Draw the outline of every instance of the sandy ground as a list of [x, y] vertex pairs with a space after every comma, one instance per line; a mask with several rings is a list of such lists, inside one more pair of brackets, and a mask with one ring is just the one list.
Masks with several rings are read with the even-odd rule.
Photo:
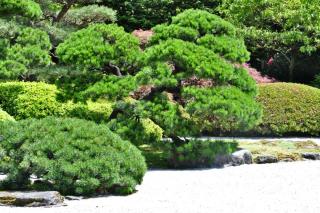
[[150, 171], [146, 174], [143, 184], [138, 187], [138, 192], [132, 195], [126, 197], [114, 196], [86, 199], [79, 201], [66, 201], [67, 206], [63, 207], [43, 208], [20, 208], [0, 207], [0, 213], [82, 213], [86, 212], [109, 213], [200, 213], [292, 213], [320, 213], [320, 161], [302, 161], [304, 162], [283, 163], [263, 165], [247, 165], [236, 167], [230, 167], [222, 169], [175, 171]]

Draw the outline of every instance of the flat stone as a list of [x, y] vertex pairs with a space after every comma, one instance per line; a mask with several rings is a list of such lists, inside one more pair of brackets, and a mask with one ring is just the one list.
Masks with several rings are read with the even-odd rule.
[[302, 153], [302, 157], [306, 159], [313, 160], [320, 160], [320, 154], [318, 153]]
[[255, 162], [258, 164], [261, 164], [274, 163], [278, 162], [278, 160], [275, 156], [269, 155], [260, 155], [262, 156], [258, 156], [255, 158]]
[[29, 207], [50, 206], [55, 205], [62, 204], [64, 200], [63, 196], [61, 196], [59, 192], [54, 191], [34, 192], [8, 192], [4, 191], [6, 192], [0, 192], [0, 205], [11, 206]]

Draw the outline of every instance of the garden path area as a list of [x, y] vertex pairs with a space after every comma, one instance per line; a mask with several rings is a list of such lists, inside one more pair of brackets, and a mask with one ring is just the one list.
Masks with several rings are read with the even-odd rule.
[[132, 195], [126, 197], [114, 196], [86, 199], [79, 201], [66, 201], [67, 206], [62, 207], [44, 208], [16, 208], [0, 207], [0, 213], [82, 213], [86, 212], [109, 213], [193, 213], [207, 213], [212, 212], [227, 213], [231, 212], [244, 213], [252, 212], [267, 213], [295, 213], [315, 213], [320, 211], [320, 161], [303, 161], [301, 162], [283, 163], [259, 165], [255, 164], [236, 167], [229, 167], [222, 169], [175, 171], [170, 170], [154, 171], [147, 172], [142, 185], [138, 187], [138, 192]]

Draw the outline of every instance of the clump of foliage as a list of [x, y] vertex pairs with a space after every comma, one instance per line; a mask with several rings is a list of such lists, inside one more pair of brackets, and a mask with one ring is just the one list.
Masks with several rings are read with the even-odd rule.
[[[241, 29], [240, 32], [245, 38], [246, 44], [253, 55], [253, 64], [257, 66], [261, 71], [270, 72], [274, 69], [276, 70], [276, 77], [282, 77], [278, 79], [291, 81], [299, 79], [298, 75], [305, 79], [310, 75], [305, 69], [301, 69], [301, 65], [313, 54], [318, 50], [319, 44], [320, 5], [318, 0], [306, 1], [278, 0], [270, 0], [266, 1], [260, 0], [224, 0], [220, 10], [226, 17]], [[304, 72], [300, 76], [299, 72]]]
[[137, 89], [137, 84], [134, 77], [130, 75], [124, 76], [120, 78], [116, 76], [112, 75], [108, 75], [110, 76], [106, 76], [101, 80], [89, 87], [85, 90], [80, 93], [80, 96], [84, 99], [91, 99], [95, 100], [101, 98], [114, 101], [118, 100], [122, 100], [124, 98], [129, 96], [131, 92]]
[[18, 36], [13, 38], [7, 37], [0, 37], [0, 49], [3, 50], [0, 56], [0, 79], [26, 79], [29, 77], [28, 73], [31, 69], [43, 66], [47, 66], [51, 63], [51, 59], [49, 53], [51, 46], [49, 36], [45, 32], [38, 29], [27, 28], [23, 28], [18, 34]]
[[265, 84], [259, 85], [259, 95], [257, 99], [263, 107], [263, 111], [264, 111], [262, 124], [259, 126], [258, 131], [263, 134], [272, 135], [319, 135], [320, 123], [320, 90], [306, 85], [287, 83], [275, 83], [271, 84]]
[[152, 144], [158, 142], [162, 139], [163, 135], [163, 129], [157, 125], [154, 121], [143, 115], [144, 114], [142, 106], [139, 106], [139, 102], [131, 98], [127, 98], [122, 101], [118, 101], [114, 106], [113, 112], [110, 117], [111, 121], [107, 124], [110, 129], [118, 134], [123, 138], [130, 141], [134, 144], [138, 146], [144, 144]]
[[69, 117], [73, 117], [82, 119], [94, 121], [94, 122], [99, 123], [108, 122], [111, 114], [113, 110], [112, 105], [110, 102], [100, 100], [96, 102], [91, 101], [87, 101], [87, 103], [74, 103], [70, 102], [64, 105], [65, 111], [65, 116]]
[[90, 6], [86, 6], [69, 10], [63, 19], [63, 21], [69, 24], [82, 27], [86, 26], [91, 23], [111, 23], [116, 21], [117, 20], [115, 11], [107, 7], [95, 5], [88, 5]]
[[2, 0], [0, 3], [0, 12], [2, 13], [6, 13], [12, 15], [20, 15], [25, 16], [31, 18], [38, 18], [42, 16], [41, 6], [34, 1], [30, 0]]
[[75, 65], [79, 68], [90, 70], [99, 70], [106, 74], [113, 73], [121, 77], [123, 73], [130, 73], [135, 66], [140, 55], [139, 42], [137, 38], [130, 34], [125, 32], [123, 28], [113, 24], [108, 25], [104, 24], [95, 24], [71, 34], [64, 42], [57, 47], [57, 54], [62, 62], [69, 65]]
[[[143, 176], [146, 171], [146, 165], [143, 157], [137, 148], [110, 131], [106, 126], [83, 120], [67, 118], [67, 119], [48, 117], [41, 120], [27, 120], [16, 122], [0, 122], [0, 129], [1, 140], [0, 151], [0, 170], [8, 174], [7, 178], [0, 182], [1, 189], [8, 190], [17, 190], [34, 188], [42, 190], [56, 190], [64, 194], [89, 195], [110, 193], [125, 194], [133, 192], [136, 185], [141, 183]], [[29, 179], [32, 174], [41, 180], [32, 185]]]
[[14, 118], [8, 114], [8, 113], [4, 111], [0, 108], [0, 121], [14, 121]]
[[0, 106], [17, 120], [29, 118], [40, 118], [52, 115], [61, 115], [64, 111], [61, 103], [56, 100], [57, 92], [58, 94], [57, 88], [53, 85], [43, 83], [27, 82], [8, 82], [6, 83], [0, 83]]
[[228, 155], [236, 151], [238, 146], [238, 143], [234, 141], [230, 142], [222, 141], [212, 141], [208, 140], [206, 141], [196, 140], [192, 139], [187, 143], [177, 147], [177, 146], [170, 144], [166, 146], [167, 151], [168, 155], [167, 157], [168, 165], [173, 168], [198, 168], [218, 166], [216, 163], [216, 157], [221, 156]]

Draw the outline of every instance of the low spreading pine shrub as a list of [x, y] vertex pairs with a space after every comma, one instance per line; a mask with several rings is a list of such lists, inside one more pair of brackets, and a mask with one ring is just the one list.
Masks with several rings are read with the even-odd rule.
[[[0, 183], [1, 190], [20, 190], [24, 189], [51, 190], [56, 190], [64, 194], [87, 195], [111, 193], [130, 193], [134, 191], [136, 185], [142, 182], [142, 179], [146, 169], [145, 159], [137, 148], [127, 141], [122, 140], [119, 136], [113, 133], [104, 125], [99, 125], [93, 122], [71, 118], [62, 118], [48, 117], [40, 120], [32, 119], [15, 122], [0, 122], [0, 171], [8, 174], [7, 178]], [[32, 185], [29, 180], [31, 176], [36, 176], [38, 180]]]

